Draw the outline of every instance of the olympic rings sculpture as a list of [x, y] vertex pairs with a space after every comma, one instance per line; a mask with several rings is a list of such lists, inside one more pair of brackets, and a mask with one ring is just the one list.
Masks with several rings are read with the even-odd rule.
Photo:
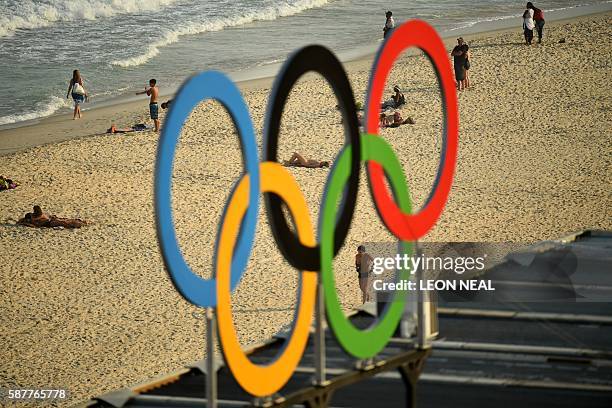
[[[183, 84], [172, 103], [159, 141], [155, 171], [154, 200], [158, 240], [165, 265], [173, 283], [182, 296], [199, 307], [216, 307], [221, 347], [225, 360], [240, 386], [254, 396], [271, 395], [284, 386], [299, 363], [305, 348], [315, 304], [317, 281], [321, 278], [328, 322], [342, 347], [356, 358], [370, 358], [383, 349], [400, 321], [406, 300], [401, 292], [387, 307], [383, 315], [368, 329], [362, 331], [351, 324], [342, 311], [334, 283], [333, 260], [343, 245], [349, 230], [357, 198], [361, 164], [365, 161], [371, 193], [379, 216], [385, 225], [400, 240], [400, 252], [410, 251], [413, 242], [425, 235], [437, 221], [447, 201], [455, 171], [458, 143], [458, 118], [457, 101], [451, 67], [442, 41], [434, 29], [423, 21], [412, 20], [396, 28], [379, 49], [372, 70], [366, 101], [365, 134], [359, 134], [353, 92], [343, 67], [333, 53], [321, 46], [308, 46], [293, 53], [284, 64], [274, 83], [265, 120], [264, 133], [263, 162], [259, 162], [254, 128], [246, 105], [236, 85], [220, 72], [209, 71], [193, 76]], [[210, 99], [219, 101], [229, 113], [238, 132], [246, 171], [236, 183], [231, 193], [220, 221], [213, 261], [214, 279], [204, 279], [196, 275], [184, 260], [177, 241], [172, 215], [171, 186], [173, 160], [182, 127], [188, 116], [198, 103]], [[413, 215], [410, 197], [401, 164], [389, 144], [378, 135], [378, 115], [385, 82], [395, 61], [403, 51], [412, 47], [420, 48], [429, 57], [436, 73], [443, 103], [443, 140], [441, 158], [433, 188], [423, 208]], [[290, 264], [301, 271], [295, 320], [290, 337], [276, 359], [266, 365], [253, 364], [242, 350], [237, 338], [231, 311], [231, 293], [241, 280], [254, 242], [260, 193], [264, 193], [267, 214], [274, 238], [281, 252]], [[315, 236], [305, 200], [293, 176], [277, 162], [278, 135], [284, 105], [292, 87], [303, 74], [310, 71], [321, 74], [332, 87], [338, 99], [345, 126], [345, 146], [335, 159], [325, 187], [318, 225], [318, 237]], [[295, 223], [295, 234], [287, 224], [280, 207], [285, 202]], [[386, 188], [388, 178], [392, 193]]]

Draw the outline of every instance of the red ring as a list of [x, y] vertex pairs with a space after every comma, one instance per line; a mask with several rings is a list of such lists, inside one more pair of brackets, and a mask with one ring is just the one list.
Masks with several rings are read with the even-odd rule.
[[384, 171], [381, 165], [370, 161], [367, 167], [369, 181], [376, 206], [386, 227], [397, 237], [402, 240], [417, 240], [426, 234], [438, 220], [443, 210], [449, 195], [456, 165], [458, 142], [458, 120], [457, 97], [450, 64], [444, 44], [434, 29], [428, 24], [419, 20], [412, 20], [395, 29], [382, 46], [374, 63], [366, 107], [366, 132], [378, 135], [380, 105], [386, 80], [395, 61], [404, 50], [414, 46], [425, 52], [432, 62], [437, 76], [440, 89], [442, 93], [444, 122], [443, 133], [443, 151], [434, 186], [423, 208], [415, 215], [403, 213], [397, 205], [386, 187]]

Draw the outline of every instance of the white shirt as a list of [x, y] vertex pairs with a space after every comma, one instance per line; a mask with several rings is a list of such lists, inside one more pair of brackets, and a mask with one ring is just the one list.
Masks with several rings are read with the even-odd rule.
[[[386, 21], [385, 26], [385, 28], [388, 29], [393, 29], [394, 27], [395, 26], [393, 17], [391, 17]], [[533, 13], [532, 14], [533, 16]]]
[[524, 23], [525, 27], [529, 30], [533, 30], [535, 28], [535, 24], [533, 19], [534, 13], [533, 9], [527, 9], [528, 15], [527, 13], [527, 17], [524, 18]]

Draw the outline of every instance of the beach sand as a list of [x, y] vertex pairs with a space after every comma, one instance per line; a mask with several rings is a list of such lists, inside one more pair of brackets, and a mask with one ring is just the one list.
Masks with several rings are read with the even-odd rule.
[[[98, 135], [30, 148], [0, 157], [0, 173], [22, 182], [18, 189], [0, 193], [0, 361], [0, 388], [68, 388], [68, 405], [178, 369], [204, 356], [204, 321], [195, 317], [200, 311], [178, 295], [164, 270], [157, 244], [152, 203], [153, 172], [158, 136], [151, 131], [124, 135]], [[612, 229], [612, 150], [610, 146], [612, 13], [547, 26], [545, 46], [524, 47], [520, 30], [467, 37], [472, 53], [472, 88], [459, 94], [460, 142], [456, 177], [446, 210], [425, 241], [496, 241], [529, 242], [560, 237], [583, 228]], [[217, 103], [208, 102], [197, 107], [186, 124], [175, 159], [173, 186], [175, 222], [180, 245], [190, 266], [201, 276], [210, 276], [218, 220], [232, 187], [242, 172], [241, 152], [229, 117]], [[382, 130], [383, 137], [392, 145], [403, 166], [416, 209], [422, 205], [428, 195], [438, 166], [441, 141], [441, 102], [433, 70], [423, 56], [407, 56], [395, 65], [386, 90], [397, 84], [404, 89], [409, 103], [400, 110], [404, 117], [412, 116], [417, 124]], [[245, 346], [267, 339], [292, 321], [298, 275], [282, 257], [270, 233], [262, 201], [255, 246], [241, 284], [232, 297], [234, 317], [241, 344]], [[292, 92], [283, 117], [279, 156], [286, 160], [295, 150], [310, 158], [333, 161], [343, 144], [343, 129], [332, 91], [320, 77], [308, 76]], [[353, 264], [356, 246], [363, 242], [394, 240], [377, 217], [362, 171], [358, 204], [349, 237], [334, 263], [337, 289], [346, 310], [359, 305], [360, 295]], [[104, 131], [112, 121], [123, 127], [146, 119], [146, 101], [88, 113], [83, 121], [56, 119], [35, 131], [41, 141], [56, 131], [81, 136]], [[88, 219], [94, 224], [79, 230], [37, 230], [13, 225], [34, 204], [55, 215]], [[315, 225], [328, 169], [290, 169], [305, 195]], [[243, 91], [258, 133], [258, 146], [269, 92], [265, 84]], [[357, 101], [364, 101], [371, 59], [347, 64]], [[4, 151], [28, 144], [31, 128], [0, 133]]]

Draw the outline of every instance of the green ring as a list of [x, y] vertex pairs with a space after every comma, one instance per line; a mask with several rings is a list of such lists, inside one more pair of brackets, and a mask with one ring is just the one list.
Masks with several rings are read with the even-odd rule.
[[[393, 334], [402, 316], [406, 300], [406, 291], [396, 291], [393, 300], [386, 308], [382, 317], [378, 318], [374, 324], [365, 330], [358, 329], [345, 317], [336, 290], [333, 269], [334, 230], [337, 210], [336, 205], [351, 174], [350, 163], [351, 149], [349, 145], [340, 153], [328, 180], [322, 205], [321, 222], [321, 277], [324, 289], [327, 319], [339, 343], [346, 352], [360, 359], [370, 358], [379, 353]], [[399, 160], [387, 142], [378, 135], [361, 134], [362, 150], [361, 162], [372, 160], [382, 165], [401, 209], [405, 213], [411, 213], [411, 200], [404, 174]], [[410, 241], [400, 241], [401, 254], [412, 252], [413, 246]], [[410, 271], [400, 270], [399, 279], [409, 279]]]

